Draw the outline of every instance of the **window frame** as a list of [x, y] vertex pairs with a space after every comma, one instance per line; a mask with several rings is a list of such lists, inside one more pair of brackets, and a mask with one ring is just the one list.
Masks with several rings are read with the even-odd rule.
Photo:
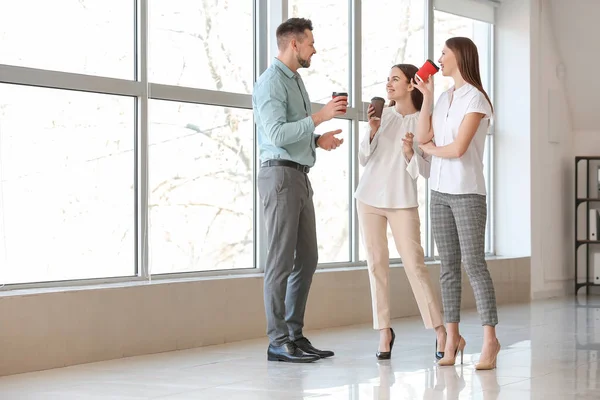
[[[135, 18], [132, 24], [135, 34], [134, 80], [113, 78], [0, 64], [0, 82], [40, 87], [129, 96], [137, 98], [135, 113], [135, 162], [134, 179], [136, 241], [135, 276], [112, 278], [100, 278], [64, 281], [36, 282], [6, 285], [5, 289], [49, 288], [125, 282], [133, 282], [231, 275], [262, 274], [264, 270], [266, 255], [264, 220], [257, 196], [256, 179], [259, 166], [256, 136], [256, 127], [254, 127], [253, 172], [253, 264], [244, 269], [186, 272], [150, 275], [148, 230], [149, 170], [148, 140], [149, 118], [148, 104], [151, 99], [246, 109], [252, 110], [252, 95], [154, 83], [149, 81], [148, 64], [149, 0], [134, 0]], [[359, 179], [358, 147], [360, 138], [360, 123], [366, 121], [366, 103], [362, 102], [362, 66], [361, 62], [362, 0], [348, 0], [348, 39], [349, 45], [350, 103], [346, 114], [340, 118], [350, 121], [351, 130], [346, 143], [350, 146], [348, 164], [350, 176], [346, 195], [349, 200], [349, 262], [319, 264], [319, 269], [361, 267], [366, 265], [366, 261], [359, 259], [360, 237], [356, 204], [353, 195]], [[275, 29], [288, 16], [288, 0], [246, 0], [253, 1], [254, 82], [268, 66], [276, 53]], [[489, 135], [487, 177], [489, 186], [488, 199], [488, 226], [486, 234], [486, 253], [494, 255], [494, 125], [492, 124]], [[435, 0], [424, 0], [424, 53], [432, 60], [437, 50], [433, 48], [434, 20], [433, 16]], [[426, 216], [425, 220], [426, 240], [423, 244], [427, 261], [434, 260], [433, 244], [429, 209], [430, 195], [429, 185], [426, 180]], [[494, 101], [494, 24], [490, 24], [488, 70], [481, 73], [489, 74], [490, 96]], [[313, 103], [313, 110], [317, 111], [324, 105]], [[391, 264], [401, 264], [401, 259], [390, 259]], [[494, 7], [491, 1], [489, 7]]]

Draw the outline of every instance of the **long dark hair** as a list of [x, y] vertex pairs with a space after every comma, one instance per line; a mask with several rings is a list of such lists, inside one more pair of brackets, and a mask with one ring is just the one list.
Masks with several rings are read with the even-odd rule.
[[485, 91], [483, 87], [480, 75], [478, 51], [477, 47], [471, 39], [464, 37], [454, 37], [449, 39], [445, 42], [446, 46], [454, 53], [460, 73], [464, 80], [475, 87], [481, 92], [483, 93], [493, 111], [493, 105], [488, 95]]
[[[407, 79], [409, 83], [412, 82], [419, 68], [411, 64], [396, 64], [392, 68], [396, 68], [400, 69]], [[419, 90], [413, 89], [411, 93], [411, 99], [413, 104], [416, 109], [420, 111], [422, 107], [423, 101], [423, 94]], [[390, 107], [395, 105], [395, 101], [391, 100], [389, 104]]]

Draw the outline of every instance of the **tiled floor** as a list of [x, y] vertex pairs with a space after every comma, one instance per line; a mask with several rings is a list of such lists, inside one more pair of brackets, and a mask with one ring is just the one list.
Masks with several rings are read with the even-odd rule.
[[294, 365], [265, 361], [266, 340], [254, 340], [219, 346], [111, 361], [0, 378], [0, 399], [61, 399], [165, 399], [255, 400], [322, 399], [367, 400], [372, 399], [422, 400], [479, 399], [485, 400], [508, 399], [581, 400], [600, 399], [600, 377], [598, 356], [600, 352], [600, 297], [580, 297], [579, 301], [569, 298], [501, 308], [498, 332], [502, 347], [496, 370], [477, 372], [472, 368], [479, 355], [482, 331], [475, 312], [464, 313], [461, 331], [467, 342], [465, 365], [439, 368], [433, 363], [434, 336], [432, 331], [425, 331], [419, 318], [400, 319], [393, 322], [397, 336], [391, 361], [377, 362], [374, 356], [378, 339], [377, 333], [365, 325], [306, 333], [317, 347], [330, 348], [336, 351], [336, 357], [312, 364]]

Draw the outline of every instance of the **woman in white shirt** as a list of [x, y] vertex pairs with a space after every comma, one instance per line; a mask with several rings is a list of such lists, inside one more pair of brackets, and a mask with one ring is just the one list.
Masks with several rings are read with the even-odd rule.
[[461, 258], [473, 289], [478, 310], [484, 330], [483, 348], [476, 369], [494, 369], [500, 347], [495, 330], [498, 320], [494, 287], [485, 259], [485, 233], [487, 213], [485, 183], [483, 173], [483, 156], [485, 139], [493, 109], [490, 101], [482, 86], [479, 70], [478, 48], [469, 38], [455, 37], [447, 40], [439, 61], [443, 75], [452, 77], [455, 85], [440, 96], [431, 115], [433, 100], [433, 80], [413, 82], [417, 88], [424, 96], [423, 110], [420, 115], [417, 132], [417, 141], [423, 144], [419, 147], [432, 157], [430, 184], [431, 192], [431, 213], [433, 234], [441, 260], [441, 272], [440, 279], [444, 312], [448, 334], [444, 357], [438, 365], [455, 365], [456, 354], [464, 352], [465, 342], [459, 332], [461, 296]]
[[435, 295], [424, 260], [424, 253], [420, 241], [420, 224], [418, 210], [417, 178], [420, 174], [428, 178], [430, 167], [429, 157], [425, 157], [413, 141], [423, 97], [410, 83], [418, 69], [414, 65], [400, 64], [391, 68], [386, 87], [390, 106], [384, 108], [381, 119], [373, 118], [374, 110], [371, 106], [368, 111], [370, 129], [366, 133], [359, 147], [359, 161], [365, 168], [355, 194], [362, 236], [366, 251], [371, 288], [374, 329], [381, 331], [379, 347], [376, 355], [378, 359], [390, 359], [395, 336], [390, 324], [389, 287], [389, 255], [387, 234], [387, 223], [391, 228], [397, 249], [400, 255], [426, 328], [435, 328], [437, 335], [435, 353], [437, 360], [442, 358], [446, 337], [439, 298]]

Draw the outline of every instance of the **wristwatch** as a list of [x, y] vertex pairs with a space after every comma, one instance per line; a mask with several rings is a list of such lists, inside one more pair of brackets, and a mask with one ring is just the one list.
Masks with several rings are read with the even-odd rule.
[[322, 135], [315, 135], [314, 144], [315, 144], [315, 148], [316, 148], [320, 147], [318, 145], [318, 141], [321, 136]]

